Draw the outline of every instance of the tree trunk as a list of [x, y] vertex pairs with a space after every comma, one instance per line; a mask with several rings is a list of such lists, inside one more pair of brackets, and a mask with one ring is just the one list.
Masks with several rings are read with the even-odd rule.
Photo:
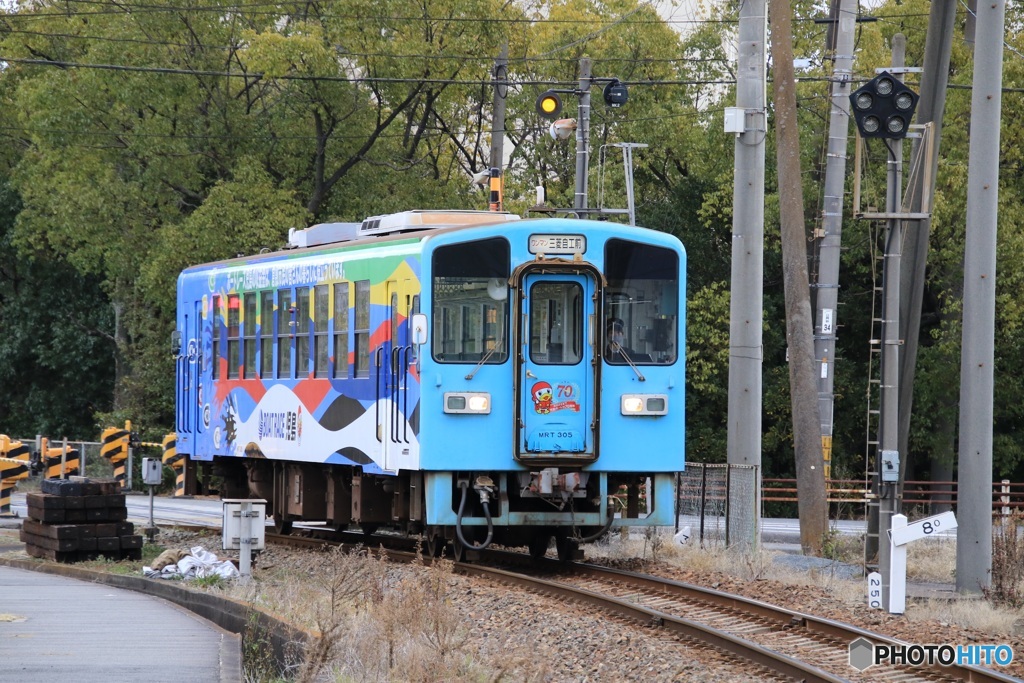
[[774, 82], [777, 159], [779, 182], [781, 231], [790, 383], [801, 543], [804, 554], [820, 555], [828, 523], [823, 460], [821, 453], [816, 381], [814, 370], [813, 323], [810, 303], [806, 245], [807, 237], [804, 222], [797, 112], [793, 63], [791, 6], [789, 0], [770, 0], [771, 51], [775, 74]]

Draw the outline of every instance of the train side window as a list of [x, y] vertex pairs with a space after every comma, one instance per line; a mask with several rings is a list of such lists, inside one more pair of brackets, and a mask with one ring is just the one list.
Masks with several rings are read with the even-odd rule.
[[310, 322], [311, 317], [310, 304], [310, 287], [298, 287], [296, 291], [296, 301], [297, 305], [296, 318], [296, 377], [301, 379], [309, 376], [310, 346], [311, 341], [310, 336], [311, 327]]
[[610, 239], [605, 246], [605, 275], [607, 282], [604, 301], [606, 323], [601, 330], [605, 335], [610, 327], [622, 330], [623, 339], [618, 345], [623, 351], [613, 350], [611, 345], [604, 343], [606, 362], [610, 364], [625, 364], [624, 353], [637, 365], [666, 365], [674, 363], [678, 357], [679, 277], [679, 258], [675, 252], [666, 248], [619, 239]]
[[271, 378], [273, 374], [273, 343], [274, 327], [273, 323], [274, 309], [274, 293], [270, 291], [262, 291], [260, 295], [260, 376], [264, 378]]
[[344, 282], [334, 283], [334, 378], [348, 378], [349, 372], [349, 282]]
[[370, 363], [370, 280], [362, 280], [355, 283], [355, 326], [354, 330], [356, 355], [355, 362], [355, 377], [369, 377]]
[[215, 380], [219, 379], [220, 373], [220, 355], [221, 341], [220, 337], [221, 329], [221, 297], [217, 295], [212, 297], [211, 333], [212, 335], [212, 378]]
[[502, 237], [438, 247], [432, 258], [433, 337], [431, 347], [434, 359], [440, 362], [501, 364], [508, 359], [508, 280], [510, 273], [510, 244]]
[[240, 319], [241, 309], [238, 295], [228, 295], [227, 345], [228, 350], [227, 375], [229, 379], [238, 379], [240, 370]]
[[252, 378], [256, 376], [256, 355], [257, 345], [256, 340], [257, 318], [257, 300], [255, 292], [243, 294], [243, 350], [244, 360], [243, 377]]
[[278, 351], [278, 357], [277, 378], [282, 379], [291, 378], [292, 331], [293, 319], [295, 310], [292, 301], [292, 294], [290, 289], [279, 289], [278, 294], [278, 324], [277, 329]]
[[330, 306], [328, 285], [317, 285], [314, 290], [314, 377], [323, 378], [328, 377], [328, 349], [329, 331], [328, 326]]

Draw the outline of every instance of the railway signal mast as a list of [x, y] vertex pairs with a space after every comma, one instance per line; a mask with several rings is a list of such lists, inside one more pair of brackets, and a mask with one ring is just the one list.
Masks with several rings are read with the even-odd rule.
[[[886, 211], [882, 213], [858, 213], [859, 218], [885, 220], [887, 224], [884, 253], [880, 411], [877, 446], [873, 466], [868, 539], [865, 561], [871, 566], [876, 549], [882, 584], [882, 601], [889, 604], [892, 555], [891, 544], [883, 542], [891, 528], [893, 516], [900, 512], [900, 455], [898, 447], [899, 347], [900, 262], [903, 239], [903, 220], [918, 219], [928, 214], [910, 214], [902, 210], [902, 140], [907, 136], [919, 96], [888, 71], [884, 71], [849, 96], [860, 137], [881, 139], [889, 154]], [[903, 60], [905, 39], [901, 33], [894, 36], [893, 73], [904, 73]], [[855, 182], [855, 212], [859, 199], [859, 166]]]

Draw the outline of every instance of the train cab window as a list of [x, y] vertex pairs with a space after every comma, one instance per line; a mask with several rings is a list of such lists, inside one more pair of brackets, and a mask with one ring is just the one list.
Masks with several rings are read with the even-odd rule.
[[[665, 365], [674, 363], [678, 356], [678, 318], [679, 262], [677, 254], [669, 249], [618, 239], [611, 239], [605, 245], [605, 274], [607, 282], [604, 303], [606, 323], [602, 330], [605, 335], [605, 360], [610, 364], [627, 364], [625, 356], [637, 365]], [[616, 335], [616, 343], [610, 344], [612, 329]]]
[[260, 376], [264, 378], [271, 378], [273, 374], [273, 343], [274, 327], [273, 323], [274, 311], [274, 293], [270, 291], [262, 291], [260, 295]]
[[582, 359], [583, 345], [583, 288], [576, 282], [539, 282], [530, 287], [530, 317], [529, 321], [531, 361], [538, 364], [552, 364], [575, 365]]
[[355, 365], [356, 377], [369, 377], [370, 361], [370, 346], [369, 342], [370, 330], [370, 280], [364, 280], [355, 282], [355, 327], [354, 331], [356, 352]]
[[248, 378], [256, 377], [256, 355], [257, 303], [256, 292], [243, 294], [243, 350], [244, 360], [243, 377]]
[[277, 378], [283, 379], [291, 377], [292, 328], [295, 311], [292, 301], [292, 294], [290, 289], [279, 289], [278, 294], [278, 324], [277, 328], [278, 352]]
[[241, 309], [238, 295], [229, 295], [228, 299], [227, 322], [227, 342], [228, 348], [227, 375], [229, 379], [238, 379], [240, 370], [240, 319]]
[[311, 328], [310, 291], [310, 287], [298, 287], [296, 291], [296, 302], [297, 306], [296, 317], [296, 377], [301, 379], [308, 377], [310, 370], [309, 366], [310, 356], [310, 332]]
[[212, 336], [212, 377], [214, 380], [219, 379], [220, 373], [221, 326], [221, 297], [216, 295], [212, 297], [212, 328], [211, 332]]
[[328, 377], [328, 327], [330, 306], [328, 285], [317, 285], [314, 290], [314, 377], [323, 378]]
[[349, 282], [344, 282], [334, 283], [334, 378], [347, 378], [349, 365]]
[[489, 239], [440, 247], [434, 253], [432, 262], [433, 336], [431, 347], [434, 359], [440, 362], [501, 364], [508, 358], [508, 280], [510, 273], [510, 250], [508, 242], [502, 238]]

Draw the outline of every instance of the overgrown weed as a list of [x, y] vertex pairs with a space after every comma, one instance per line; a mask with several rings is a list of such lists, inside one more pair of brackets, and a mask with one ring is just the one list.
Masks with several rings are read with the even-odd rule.
[[1016, 609], [1024, 608], [1024, 512], [1016, 511], [1011, 515], [998, 518], [993, 526], [992, 557], [992, 578], [991, 587], [984, 591], [985, 597], [995, 604]]

